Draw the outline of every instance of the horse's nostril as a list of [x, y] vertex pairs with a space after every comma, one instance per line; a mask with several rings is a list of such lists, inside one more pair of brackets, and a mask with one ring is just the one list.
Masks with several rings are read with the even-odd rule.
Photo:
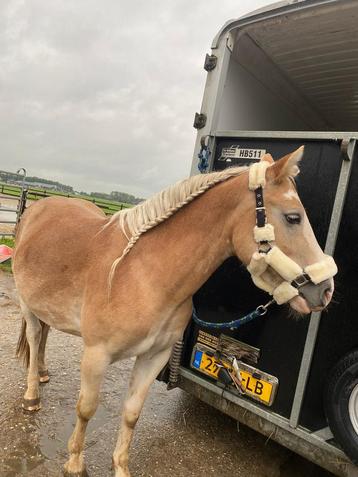
[[320, 299], [322, 306], [326, 306], [329, 302], [332, 296], [333, 289], [332, 286], [331, 280], [327, 280], [323, 282], [319, 285], [320, 291]]
[[323, 299], [322, 301], [324, 305], [329, 301], [330, 301], [332, 294], [332, 286], [325, 288], [323, 295]]

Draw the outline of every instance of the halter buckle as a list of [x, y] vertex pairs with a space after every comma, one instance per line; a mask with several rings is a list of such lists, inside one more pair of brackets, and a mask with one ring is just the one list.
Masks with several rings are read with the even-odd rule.
[[307, 273], [303, 273], [303, 274], [295, 278], [291, 283], [292, 286], [298, 289], [299, 288], [311, 282], [311, 278], [310, 277]]

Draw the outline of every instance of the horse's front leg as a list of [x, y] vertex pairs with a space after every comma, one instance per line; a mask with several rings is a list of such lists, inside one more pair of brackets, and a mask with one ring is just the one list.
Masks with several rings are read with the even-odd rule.
[[150, 386], [169, 359], [172, 347], [159, 352], [151, 351], [137, 357], [133, 370], [127, 396], [125, 400], [122, 412], [121, 426], [116, 447], [113, 456], [113, 463], [115, 470], [115, 477], [130, 477], [128, 466], [128, 459], [129, 447], [132, 439], [134, 428], [138, 419], [148, 392]]
[[77, 414], [76, 426], [68, 443], [68, 448], [70, 456], [65, 466], [65, 475], [70, 476], [79, 476], [86, 475], [83, 454], [86, 428], [89, 421], [94, 414], [98, 406], [100, 386], [106, 369], [110, 361], [109, 357], [103, 347], [89, 347], [85, 346], [81, 366], [81, 386], [80, 393], [76, 408]]

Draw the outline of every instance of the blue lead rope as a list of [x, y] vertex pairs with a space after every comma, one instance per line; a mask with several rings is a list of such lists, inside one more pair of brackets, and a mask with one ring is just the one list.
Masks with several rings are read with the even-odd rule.
[[262, 305], [258, 306], [255, 310], [248, 314], [235, 320], [228, 322], [221, 323], [217, 322], [211, 323], [213, 322], [208, 322], [200, 319], [197, 314], [197, 313], [195, 308], [193, 304], [192, 314], [192, 318], [195, 323], [201, 327], [219, 329], [227, 329], [234, 330], [239, 328], [243, 325], [250, 322], [255, 319], [266, 314], [268, 306], [269, 306], [275, 301], [273, 300], [266, 304], [267, 305]]

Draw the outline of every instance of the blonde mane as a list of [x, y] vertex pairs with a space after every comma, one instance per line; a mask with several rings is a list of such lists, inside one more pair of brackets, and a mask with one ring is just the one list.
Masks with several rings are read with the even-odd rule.
[[196, 175], [176, 183], [167, 188], [145, 201], [132, 208], [122, 210], [113, 215], [108, 225], [118, 222], [121, 229], [128, 239], [128, 243], [121, 256], [114, 261], [111, 268], [109, 278], [109, 284], [111, 284], [114, 273], [118, 264], [129, 252], [141, 235], [165, 221], [179, 210], [212, 187], [228, 179], [239, 175], [248, 170], [246, 167], [234, 167], [227, 168], [222, 171], [205, 174]]

